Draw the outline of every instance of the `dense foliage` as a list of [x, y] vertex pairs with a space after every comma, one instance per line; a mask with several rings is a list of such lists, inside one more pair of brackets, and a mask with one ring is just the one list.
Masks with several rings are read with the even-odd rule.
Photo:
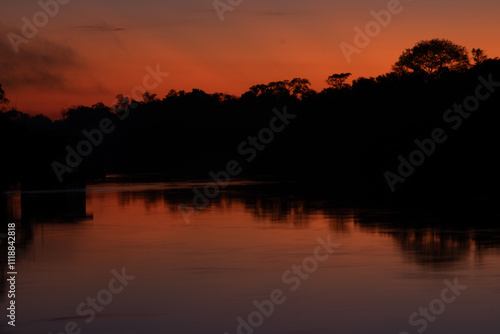
[[[397, 173], [400, 155], [407, 157], [416, 147], [414, 141], [428, 139], [436, 128], [442, 128], [447, 134], [447, 142], [437, 145], [435, 152], [405, 182], [398, 185], [403, 191], [435, 191], [478, 188], [480, 192], [498, 180], [497, 172], [499, 165], [494, 153], [499, 145], [500, 99], [498, 91], [491, 92], [469, 116], [452, 120], [445, 112], [477, 93], [480, 78], [500, 83], [500, 59], [483, 59], [465, 69], [447, 71], [438, 76], [423, 76], [418, 73], [393, 72], [374, 78], [357, 78], [350, 84], [344, 83], [348, 73], [330, 76], [331, 87], [319, 92], [309, 89], [309, 80], [298, 78], [253, 86], [239, 97], [219, 93], [211, 94], [195, 89], [189, 92], [171, 90], [163, 99], [147, 92], [143, 101], [131, 101], [122, 95], [120, 109], [112, 108], [101, 103], [90, 106], [76, 106], [65, 111], [62, 120], [52, 121], [41, 115], [32, 117], [12, 109], [1, 112], [2, 149], [9, 179], [29, 183], [58, 183], [53, 164], [54, 160], [65, 166], [69, 146], [75, 150], [79, 142], [89, 139], [82, 132], [100, 128], [103, 119], [109, 119], [108, 129], [113, 128], [92, 148], [92, 153], [82, 159], [80, 164], [64, 175], [64, 183], [80, 178], [97, 177], [118, 173], [158, 173], [167, 179], [187, 177], [208, 177], [209, 172], [223, 170], [229, 160], [240, 161], [244, 177], [261, 176], [322, 182], [340, 189], [359, 189], [390, 193], [384, 175], [386, 171]], [[256, 158], [249, 162], [239, 149], [240, 145], [269, 125], [277, 110], [282, 112], [285, 106], [289, 114], [297, 115], [282, 131], [275, 133], [273, 140], [257, 151]]]

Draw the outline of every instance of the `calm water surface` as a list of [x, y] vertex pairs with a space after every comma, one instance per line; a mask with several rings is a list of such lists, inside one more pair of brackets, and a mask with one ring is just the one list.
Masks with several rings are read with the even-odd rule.
[[[468, 222], [453, 223], [453, 215], [446, 223], [437, 216], [394, 215], [386, 210], [361, 208], [318, 199], [308, 200], [282, 192], [267, 191], [271, 187], [242, 182], [239, 186], [222, 193], [187, 223], [179, 211], [179, 203], [192, 204], [192, 192], [189, 183], [150, 183], [146, 184], [112, 183], [88, 185], [84, 190], [60, 193], [46, 192], [13, 192], [6, 196], [10, 217], [18, 226], [16, 299], [17, 309], [16, 327], [1, 325], [4, 333], [63, 333], [67, 323], [75, 322], [82, 333], [238, 333], [239, 317], [248, 323], [239, 329], [239, 333], [420, 333], [500, 333], [500, 229], [493, 224], [483, 224], [472, 216]], [[113, 269], [134, 276], [120, 292], [108, 293]], [[263, 303], [276, 290], [281, 291], [280, 304], [273, 304], [269, 316], [261, 316], [254, 302]], [[453, 282], [466, 286], [455, 295], [450, 291], [444, 292], [449, 304], [441, 301], [446, 280]], [[91, 320], [87, 299], [98, 295], [104, 302]], [[321, 247], [318, 238], [337, 244], [330, 255]], [[7, 308], [7, 287], [3, 276], [1, 307]], [[293, 266], [308, 266], [307, 271], [293, 272]], [[418, 312], [430, 307], [427, 318]], [[313, 260], [316, 250], [323, 260]], [[4, 261], [2, 275], [8, 272]]]

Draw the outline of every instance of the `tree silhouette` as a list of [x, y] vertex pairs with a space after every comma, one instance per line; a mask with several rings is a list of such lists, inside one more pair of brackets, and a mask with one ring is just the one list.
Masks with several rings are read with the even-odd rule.
[[335, 89], [339, 89], [347, 87], [347, 83], [346, 85], [345, 82], [351, 74], [352, 73], [343, 73], [339, 74], [334, 74], [328, 77], [326, 81], [326, 83], [330, 86]]
[[466, 48], [458, 45], [448, 40], [442, 39], [431, 39], [433, 40], [422, 41], [418, 42], [412, 49], [406, 49], [391, 69], [398, 74], [405, 74], [414, 73], [423, 74], [427, 76], [439, 76], [441, 73], [449, 71], [462, 71], [470, 67], [468, 52]]
[[159, 101], [158, 97], [157, 99], [157, 94], [154, 94], [149, 92], [145, 92], [142, 94], [143, 100], [146, 103], [154, 102], [155, 101]]
[[310, 81], [307, 79], [299, 78], [295, 78], [288, 82], [288, 87], [293, 96], [300, 98], [306, 94], [310, 93]]
[[124, 111], [127, 110], [131, 103], [131, 101], [129, 97], [124, 95], [125, 94], [119, 94], [115, 97], [116, 101], [114, 107], [117, 113], [118, 112], [119, 113]]
[[5, 108], [2, 105], [6, 104], [10, 101], [6, 98], [5, 93], [2, 88], [1, 83], [0, 85], [0, 110], [2, 110]]
[[249, 91], [253, 93], [257, 96], [266, 95], [289, 95], [288, 84], [288, 80], [283, 80], [285, 81], [271, 82], [266, 85], [267, 84], [258, 84], [251, 87], [250, 87]]
[[307, 79], [299, 78], [295, 78], [291, 80], [285, 80], [281, 81], [271, 82], [267, 84], [260, 84], [250, 87], [249, 92], [253, 93], [256, 96], [265, 96], [284, 97], [293, 96], [297, 98], [302, 98], [305, 94], [309, 94], [311, 92], [310, 85], [310, 81]]
[[473, 59], [475, 63], [476, 64], [480, 64], [487, 60], [488, 58], [484, 50], [477, 48], [473, 48], [472, 51]]
[[267, 85], [266, 92], [269, 93], [274, 96], [281, 97], [289, 96], [290, 95], [289, 86], [289, 81], [287, 80], [282, 80], [284, 81], [271, 82]]

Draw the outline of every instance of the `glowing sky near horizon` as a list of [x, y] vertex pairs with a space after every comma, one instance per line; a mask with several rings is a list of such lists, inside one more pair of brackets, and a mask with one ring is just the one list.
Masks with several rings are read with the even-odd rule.
[[310, 79], [313, 89], [320, 90], [326, 86], [325, 79], [333, 73], [352, 72], [353, 78], [375, 76], [388, 72], [403, 50], [424, 39], [445, 38], [470, 49], [476, 47], [484, 49], [490, 57], [500, 56], [500, 20], [500, 2], [496, 0], [467, 1], [463, 0], [401, 0], [402, 12], [393, 16], [389, 25], [381, 30], [360, 53], [352, 55], [352, 62], [347, 61], [338, 45], [343, 42], [353, 44], [355, 26], [362, 28], [373, 19], [369, 11], [387, 9], [388, 0], [333, 1], [321, 0], [245, 0], [231, 12], [224, 13], [225, 20], [221, 22], [210, 0], [165, 1], [161, 0], [122, 1], [73, 0], [60, 7], [60, 11], [26, 44], [19, 44], [19, 53], [15, 53], [6, 35], [10, 32], [21, 34], [22, 17], [32, 18], [35, 13], [41, 10], [37, 0], [4, 0], [0, 14], [0, 83], [11, 101], [10, 105], [30, 114], [42, 113], [54, 119], [59, 118], [62, 109], [81, 104], [88, 105], [100, 102], [110, 105], [115, 95], [122, 93], [129, 95], [134, 87], [142, 84], [147, 66], [156, 67], [171, 74], [152, 92], [162, 97], [171, 89], [181, 90], [202, 89], [209, 93], [220, 92], [239, 95], [255, 84], [300, 77]]

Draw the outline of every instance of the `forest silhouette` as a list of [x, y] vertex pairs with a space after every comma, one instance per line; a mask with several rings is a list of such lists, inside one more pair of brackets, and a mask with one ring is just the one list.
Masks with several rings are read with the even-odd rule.
[[[25, 189], [54, 188], [115, 174], [127, 174], [131, 176], [154, 175], [155, 179], [208, 178], [209, 172], [223, 171], [229, 160], [241, 161], [242, 177], [276, 180], [295, 180], [324, 190], [354, 195], [391, 196], [395, 194], [421, 196], [453, 196], [477, 197], [496, 194], [499, 182], [497, 153], [499, 143], [500, 99], [495, 83], [500, 82], [500, 60], [488, 58], [481, 49], [473, 49], [470, 56], [465, 48], [446, 40], [436, 39], [417, 43], [413, 48], [404, 51], [390, 72], [376, 77], [361, 77], [348, 82], [351, 73], [336, 73], [324, 78], [330, 87], [320, 91], [311, 90], [309, 79], [298, 78], [255, 85], [239, 97], [221, 93], [207, 93], [196, 88], [189, 92], [172, 90], [163, 98], [148, 92], [144, 94], [142, 101], [135, 101], [121, 94], [117, 96], [117, 106], [109, 106], [99, 103], [89, 106], [77, 106], [64, 110], [61, 120], [52, 121], [43, 115], [30, 116], [8, 106], [7, 94], [0, 88], [0, 128], [4, 170], [2, 187], [19, 182]], [[274, 109], [285, 109], [297, 117], [264, 148], [252, 162], [246, 162], [238, 151], [238, 145], [269, 125]], [[429, 139], [436, 128], [445, 130], [447, 139], [444, 143], [435, 145], [435, 149], [392, 193], [385, 175], [387, 171], [397, 174], [400, 162], [399, 156], [407, 157], [417, 148], [415, 141]], [[74, 167], [68, 168], [61, 183], [54, 166], [65, 166], [69, 147], [75, 149], [82, 140], [92, 141], [83, 132], [91, 133], [93, 129], [102, 129], [102, 139], [93, 137], [98, 144]], [[445, 120], [446, 111], [475, 94], [481, 82], [488, 97], [481, 101], [477, 110], [451, 122], [452, 114]], [[102, 124], [102, 119], [109, 119], [110, 123]], [[494, 83], [484, 88], [484, 82]]]

